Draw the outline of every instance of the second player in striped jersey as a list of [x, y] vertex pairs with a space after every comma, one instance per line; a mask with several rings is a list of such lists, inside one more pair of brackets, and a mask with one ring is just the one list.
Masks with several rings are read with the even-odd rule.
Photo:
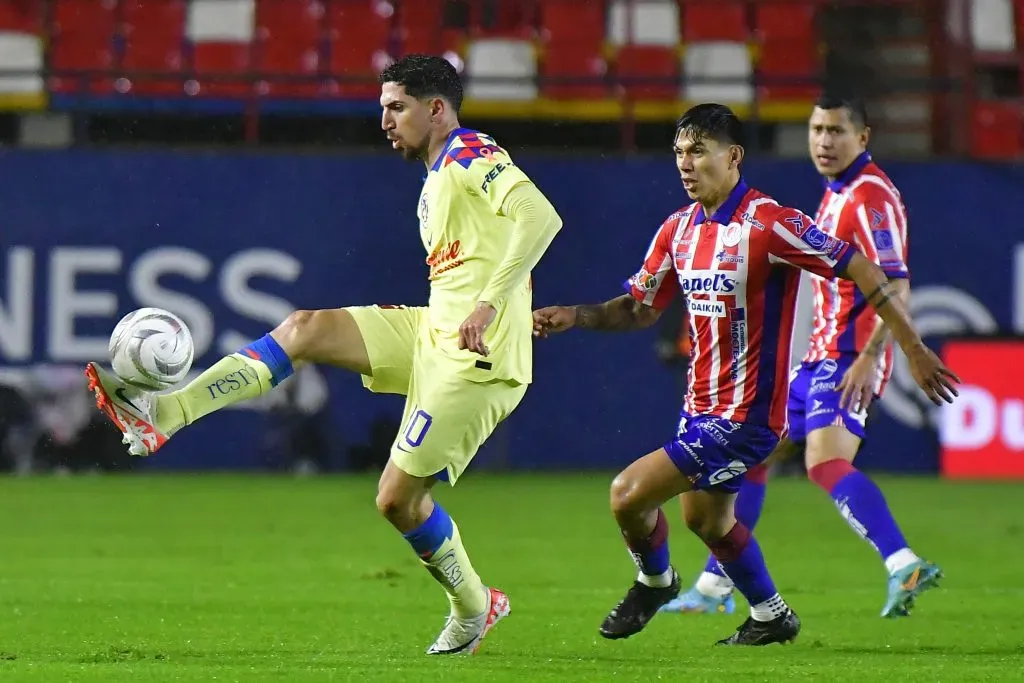
[[[892, 371], [893, 355], [888, 329], [853, 282], [814, 273], [810, 277], [814, 311], [812, 333], [806, 354], [791, 375], [787, 408], [789, 431], [769, 460], [749, 472], [739, 492], [736, 505], [737, 517], [753, 529], [763, 508], [768, 464], [804, 452], [809, 478], [827, 492], [850, 527], [878, 551], [889, 575], [886, 600], [881, 612], [884, 617], [906, 616], [919, 592], [933, 586], [941, 576], [940, 568], [914, 554], [890, 511], [880, 488], [851, 465], [864, 438], [867, 410], [875, 396], [880, 396]], [[825, 95], [819, 100], [809, 120], [809, 146], [812, 160], [825, 181], [825, 190], [815, 220], [822, 232], [853, 244], [881, 268], [901, 301], [909, 297], [907, 215], [898, 190], [867, 152], [870, 130], [864, 105], [859, 99]], [[664, 607], [665, 612], [731, 613], [735, 607], [732, 595], [734, 585], [713, 555], [709, 556], [703, 572], [690, 590]]]
[[722, 645], [761, 645], [792, 640], [800, 630], [799, 620], [775, 588], [756, 540], [734, 514], [735, 497], [746, 472], [766, 459], [786, 430], [787, 373], [800, 270], [852, 280], [888, 324], [909, 358], [912, 374], [933, 401], [952, 400], [951, 374], [921, 340], [882, 269], [847, 242], [822, 231], [803, 213], [783, 206], [743, 182], [740, 171], [743, 155], [741, 123], [728, 107], [708, 103], [690, 109], [678, 120], [673, 151], [686, 194], [696, 202], [669, 217], [659, 228], [640, 269], [628, 282], [628, 294], [598, 305], [548, 307], [534, 312], [535, 334], [541, 337], [575, 327], [603, 330], [630, 330], [650, 326], [677, 293], [686, 297], [691, 321], [692, 353], [684, 415], [677, 434], [662, 447], [638, 459], [615, 478], [611, 488], [611, 508], [639, 571], [636, 581], [599, 627], [604, 638], [626, 638], [642, 630], [660, 607], [679, 595], [679, 579], [669, 561], [667, 521], [660, 506], [680, 493], [687, 525], [704, 541], [750, 604], [751, 615]]

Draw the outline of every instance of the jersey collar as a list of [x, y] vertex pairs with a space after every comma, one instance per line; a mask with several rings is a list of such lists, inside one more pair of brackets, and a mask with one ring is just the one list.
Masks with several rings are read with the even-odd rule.
[[474, 132], [470, 129], [460, 127], [453, 130], [449, 135], [442, 151], [431, 167], [429, 171], [438, 171], [441, 167], [443, 160], [447, 155], [455, 139], [461, 135]]
[[[728, 225], [739, 206], [749, 189], [743, 178], [740, 177], [739, 181], [730, 193], [726, 201], [711, 215], [711, 220], [722, 225]], [[694, 225], [702, 224], [706, 219], [703, 207], [698, 206], [695, 218]]]
[[851, 164], [850, 166], [837, 176], [835, 180], [825, 182], [826, 187], [833, 192], [837, 193], [843, 191], [864, 169], [872, 160], [869, 152], [865, 151], [860, 154]]

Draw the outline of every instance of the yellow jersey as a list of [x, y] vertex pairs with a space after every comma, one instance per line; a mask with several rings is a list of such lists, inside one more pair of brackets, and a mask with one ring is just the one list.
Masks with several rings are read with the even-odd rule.
[[458, 374], [475, 381], [509, 380], [525, 384], [532, 381], [532, 297], [530, 277], [526, 275], [503, 300], [491, 302], [498, 312], [484, 336], [490, 354], [486, 358], [467, 350], [458, 350], [459, 327], [476, 307], [482, 293], [508, 250], [513, 224], [501, 211], [505, 198], [515, 185], [532, 182], [492, 138], [479, 132], [459, 127], [449, 135], [445, 148], [428, 172], [419, 198], [418, 211], [420, 235], [427, 254], [430, 288], [428, 315], [429, 334], [433, 346], [456, 362]]

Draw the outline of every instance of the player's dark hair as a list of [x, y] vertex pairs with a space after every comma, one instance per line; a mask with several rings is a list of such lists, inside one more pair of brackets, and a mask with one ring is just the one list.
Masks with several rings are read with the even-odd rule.
[[453, 65], [441, 57], [418, 54], [410, 54], [402, 57], [384, 69], [378, 77], [379, 85], [390, 82], [404, 86], [406, 93], [418, 99], [440, 97], [448, 101], [458, 113], [463, 100], [463, 86], [457, 71]]
[[715, 103], [702, 103], [691, 108], [681, 115], [677, 121], [675, 132], [677, 138], [680, 131], [684, 131], [694, 142], [698, 142], [706, 138], [715, 140], [721, 143], [729, 145], [743, 145], [743, 127], [741, 122], [734, 112], [727, 106]]
[[815, 107], [825, 110], [846, 109], [850, 119], [854, 126], [859, 129], [869, 126], [868, 115], [866, 105], [863, 99], [856, 95], [831, 92], [826, 91], [820, 95], [815, 103]]

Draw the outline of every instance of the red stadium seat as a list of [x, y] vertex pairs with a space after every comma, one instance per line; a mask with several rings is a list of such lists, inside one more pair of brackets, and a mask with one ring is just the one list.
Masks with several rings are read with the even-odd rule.
[[259, 85], [261, 94], [295, 97], [315, 97], [320, 91], [320, 84], [314, 80], [299, 81], [276, 80], [272, 77], [288, 77], [315, 76], [320, 70], [320, 52], [325, 42], [322, 38], [326, 35], [323, 5], [315, 0], [261, 0], [257, 6], [256, 23], [257, 45], [254, 58], [257, 68], [272, 78]]
[[608, 68], [602, 55], [605, 32], [605, 7], [599, 3], [588, 3], [581, 6], [573, 0], [541, 0], [539, 8], [539, 19], [543, 44], [540, 70], [541, 78], [541, 95], [556, 99], [584, 99], [603, 98], [609, 96], [608, 84], [598, 83], [545, 82], [545, 78], [560, 79], [564, 81], [571, 79], [604, 77]]
[[760, 45], [756, 66], [758, 78], [758, 97], [762, 100], [796, 100], [813, 99], [820, 89], [821, 57], [817, 43], [809, 41], [802, 41], [782, 40], [768, 40]]
[[541, 79], [541, 96], [554, 99], [600, 99], [610, 96], [609, 87], [605, 81], [607, 66], [597, 49], [586, 45], [578, 46], [571, 43], [550, 45], [545, 51], [540, 71]]
[[246, 78], [250, 67], [252, 47], [251, 43], [223, 42], [198, 42], [194, 44], [192, 66], [195, 73], [195, 83], [199, 88], [194, 94], [203, 97], [243, 97], [255, 91], [255, 84]]
[[681, 34], [684, 41], [723, 41], [746, 42], [752, 37], [747, 23], [746, 7], [738, 3], [726, 4], [720, 1], [698, 0], [683, 0], [681, 4]]
[[1, 0], [0, 5], [0, 31], [9, 31], [23, 33], [38, 33], [42, 30], [43, 4], [42, 0]]
[[329, 42], [328, 70], [332, 76], [331, 85], [332, 92], [349, 97], [363, 97], [376, 99], [379, 95], [379, 87], [376, 82], [376, 77], [387, 64], [392, 32], [392, 17], [388, 9], [391, 4], [364, 0], [341, 0], [328, 5], [327, 23]]
[[[88, 70], [110, 70], [114, 64], [114, 40], [116, 29], [116, 2], [112, 0], [58, 0], [53, 7], [53, 37], [49, 50], [50, 67], [55, 71]], [[55, 92], [66, 93], [83, 91], [97, 93], [110, 92], [113, 80], [109, 74], [79, 77], [68, 74], [58, 74], [50, 79], [49, 87]]]
[[539, 20], [541, 27], [541, 37], [547, 44], [582, 43], [599, 47], [605, 38], [606, 24], [605, 8], [602, 3], [579, 3], [574, 0], [540, 0], [539, 13]]
[[625, 93], [632, 99], [675, 99], [679, 96], [680, 80], [680, 60], [676, 49], [657, 46], [625, 45], [618, 51], [615, 61], [615, 69], [616, 79]]
[[1004, 159], [1019, 159], [1024, 147], [1024, 118], [1019, 104], [1012, 102], [979, 102], [974, 105], [971, 124], [971, 153], [975, 158], [995, 160]]
[[408, 54], [417, 53], [441, 55], [450, 52], [459, 53], [467, 35], [467, 30], [460, 28], [445, 27], [442, 23], [445, 1], [441, 0], [403, 0], [395, 17], [396, 25], [397, 47], [400, 54]]
[[157, 3], [144, 0], [124, 0], [122, 4], [123, 31], [125, 39], [121, 66], [131, 86], [130, 91], [137, 94], [160, 95], [183, 95], [184, 71], [187, 65], [183, 51], [186, 14], [185, 3], [175, 0], [163, 0]]
[[469, 30], [474, 37], [487, 37], [491, 38], [502, 37], [528, 39], [533, 37], [536, 29], [537, 9], [537, 0], [496, 0], [489, 8], [480, 3], [470, 4]]
[[783, 4], [777, 3], [757, 3], [754, 8], [754, 21], [755, 33], [761, 41], [790, 40], [805, 42], [816, 40], [816, 7], [814, 3], [804, 2], [798, 3], [788, 2]]

